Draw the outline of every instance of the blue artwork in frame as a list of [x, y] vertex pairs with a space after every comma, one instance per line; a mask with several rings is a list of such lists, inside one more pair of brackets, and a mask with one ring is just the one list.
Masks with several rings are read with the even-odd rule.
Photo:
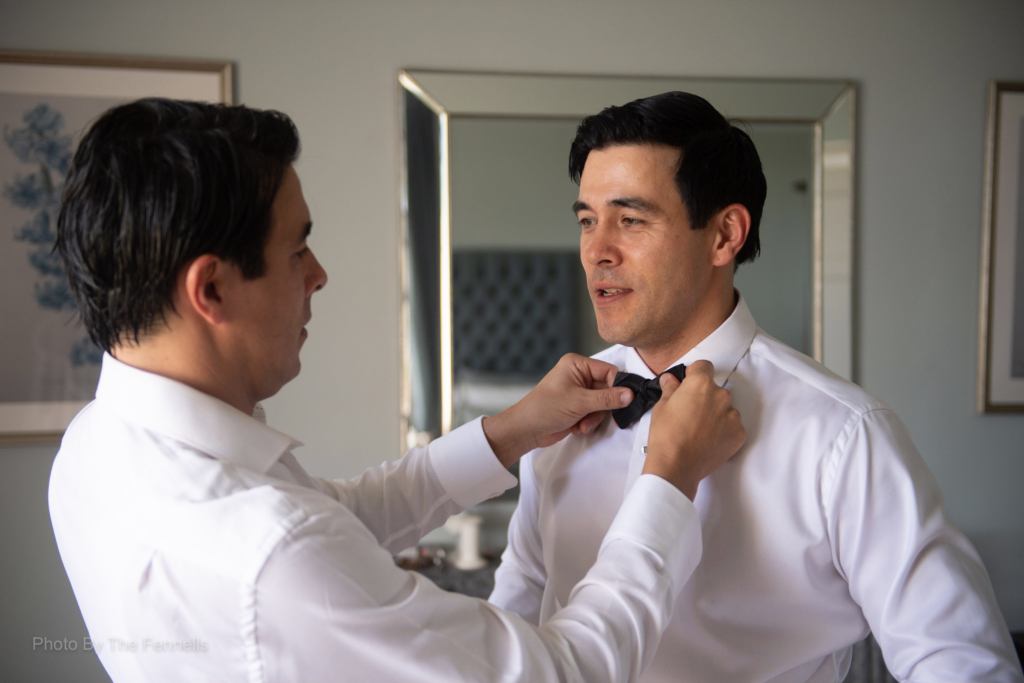
[[[34, 285], [34, 296], [39, 307], [46, 310], [74, 312], [77, 308], [64, 269], [55, 250], [56, 224], [64, 182], [72, 156], [72, 136], [65, 134], [65, 120], [63, 114], [46, 102], [41, 102], [23, 114], [23, 126], [15, 129], [6, 124], [3, 129], [3, 141], [19, 161], [33, 169], [27, 174], [16, 173], [12, 180], [3, 184], [2, 196], [17, 208], [30, 212], [31, 218], [15, 230], [14, 240], [29, 244], [27, 258], [38, 275]], [[102, 352], [84, 335], [72, 344], [68, 359], [72, 367], [101, 364]]]
[[72, 56], [0, 51], [0, 444], [50, 442], [59, 439], [71, 418], [93, 398], [103, 356], [80, 324], [77, 307], [58, 255], [54, 251], [61, 192], [77, 144], [90, 123], [112, 106], [143, 97], [154, 96], [231, 103], [231, 63]]
[[58, 254], [54, 250], [56, 226], [64, 180], [79, 138], [91, 121], [120, 100], [104, 98], [79, 98], [27, 94], [1, 93], [0, 98], [0, 240], [0, 265], [4, 296], [0, 300], [0, 349], [4, 350], [0, 370], [0, 403], [21, 402], [80, 402], [92, 399], [103, 354], [92, 344], [78, 320], [77, 307]]

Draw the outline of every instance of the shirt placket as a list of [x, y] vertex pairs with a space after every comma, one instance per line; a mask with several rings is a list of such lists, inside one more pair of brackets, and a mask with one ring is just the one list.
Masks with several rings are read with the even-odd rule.
[[646, 448], [648, 443], [651, 420], [651, 411], [647, 411], [640, 419], [633, 428], [635, 432], [633, 444], [631, 452], [624, 493], [624, 499], [642, 473], [646, 458]]

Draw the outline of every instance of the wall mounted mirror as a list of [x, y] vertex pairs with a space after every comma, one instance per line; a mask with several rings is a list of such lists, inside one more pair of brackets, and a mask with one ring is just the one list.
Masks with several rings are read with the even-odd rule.
[[852, 379], [852, 310], [855, 88], [850, 81], [819, 81], [563, 76], [406, 71], [400, 72], [403, 125], [401, 270], [403, 355], [402, 438], [406, 446], [422, 444], [479, 415], [497, 412], [518, 400], [567, 351], [590, 355], [607, 346], [599, 337], [578, 254], [579, 232], [571, 207], [579, 188], [568, 179], [568, 149], [580, 120], [609, 106], [672, 90], [690, 91], [707, 99], [728, 118], [745, 126], [758, 148], [769, 187], [761, 228], [762, 257], [738, 269], [736, 281], [759, 325], [770, 334], [818, 360], [841, 376]]

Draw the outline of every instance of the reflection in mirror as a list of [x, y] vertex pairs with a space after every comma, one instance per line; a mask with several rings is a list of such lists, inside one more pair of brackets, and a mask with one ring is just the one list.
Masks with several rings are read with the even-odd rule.
[[567, 154], [578, 120], [538, 120], [489, 117], [453, 119], [450, 128], [451, 172], [451, 221], [453, 340], [453, 427], [506, 408], [527, 393], [564, 353], [572, 352], [593, 354], [606, 346], [599, 337], [579, 257], [579, 231], [571, 207], [579, 189], [567, 176]]
[[673, 89], [703, 95], [728, 117], [741, 120], [759, 150], [769, 189], [761, 226], [762, 256], [738, 270], [736, 281], [761, 328], [791, 346], [817, 358], [842, 376], [852, 375], [851, 313], [853, 170], [853, 88], [847, 82], [738, 81], [522, 76], [403, 72], [405, 153], [403, 193], [403, 438], [407, 445], [424, 442], [482, 414], [494, 414], [520, 399], [566, 351], [591, 355], [608, 345], [599, 338], [579, 256], [579, 229], [571, 209], [579, 191], [567, 173], [568, 150], [580, 119], [605, 107]]
[[441, 127], [437, 113], [408, 91], [404, 94], [405, 128], [405, 180], [403, 184], [404, 244], [401, 253], [403, 301], [403, 352], [405, 371], [402, 412], [405, 430], [412, 437], [411, 447], [440, 434], [442, 406], [440, 390], [442, 365], [441, 338], [441, 160]]
[[822, 222], [820, 234], [821, 273], [816, 281], [822, 282], [820, 348], [815, 349], [814, 356], [839, 375], [848, 379], [853, 379], [853, 178], [853, 90], [838, 99], [820, 125], [822, 141], [821, 159], [822, 173]]

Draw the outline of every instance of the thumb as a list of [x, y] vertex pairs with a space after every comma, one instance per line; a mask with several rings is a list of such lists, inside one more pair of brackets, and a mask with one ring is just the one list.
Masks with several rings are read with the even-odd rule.
[[581, 410], [584, 414], [617, 409], [627, 406], [633, 399], [633, 393], [630, 389], [622, 387], [614, 387], [605, 389], [585, 390], [581, 402]]
[[666, 372], [659, 377], [659, 383], [662, 389], [662, 400], [669, 400], [671, 397], [679, 387], [681, 383], [675, 376], [670, 373]]

